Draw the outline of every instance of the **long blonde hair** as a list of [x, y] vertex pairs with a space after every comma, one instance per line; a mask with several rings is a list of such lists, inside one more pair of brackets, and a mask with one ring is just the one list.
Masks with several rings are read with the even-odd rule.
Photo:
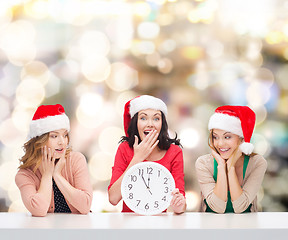
[[[19, 169], [23, 169], [32, 168], [33, 172], [35, 173], [40, 166], [41, 164], [42, 159], [42, 155], [41, 148], [47, 144], [49, 137], [49, 133], [46, 133], [40, 136], [36, 137], [35, 137], [26, 142], [23, 147], [25, 153], [23, 157], [19, 160], [20, 164]], [[72, 150], [70, 146], [68, 145], [69, 147], [66, 149], [65, 158], [67, 158], [67, 157]], [[70, 140], [69, 133], [68, 134], [68, 143], [69, 145]]]

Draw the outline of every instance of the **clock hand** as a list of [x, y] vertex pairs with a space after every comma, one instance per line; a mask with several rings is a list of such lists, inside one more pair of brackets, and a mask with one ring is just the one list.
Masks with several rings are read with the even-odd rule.
[[145, 185], [147, 189], [149, 189], [148, 185], [147, 185], [143, 176], [142, 174], [142, 178]]
[[147, 184], [149, 189], [151, 187], [149, 186], [150, 180], [150, 173], [148, 176], [148, 183]]
[[[150, 190], [149, 186], [147, 185], [143, 176], [143, 175], [142, 173], [142, 178], [144, 183], [146, 187], [152, 196], [152, 192]], [[149, 180], [150, 182], [150, 177]]]

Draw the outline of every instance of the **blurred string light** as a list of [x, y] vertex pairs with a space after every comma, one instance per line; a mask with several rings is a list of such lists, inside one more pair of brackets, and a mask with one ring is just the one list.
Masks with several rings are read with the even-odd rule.
[[256, 39], [250, 40], [246, 39], [248, 40], [248, 44], [247, 45], [245, 54], [248, 60], [253, 61], [258, 60], [258, 62], [260, 57], [261, 61], [261, 64], [258, 65], [262, 65], [263, 60], [262, 57], [261, 52], [263, 45], [261, 40], [260, 39]]
[[[227, 27], [232, 25], [236, 33], [241, 35], [248, 33], [254, 36], [258, 36], [262, 37], [265, 36], [268, 30], [267, 27], [270, 21], [273, 17], [273, 12], [275, 12], [270, 9], [274, 9], [276, 2], [269, 0], [253, 0], [255, 1], [243, 0], [232, 1], [226, 0], [221, 0], [219, 5], [219, 9], [217, 12], [218, 17], [223, 26]], [[249, 8], [246, 7], [249, 6]]]
[[[10, 62], [18, 66], [22, 66], [27, 63], [35, 59], [36, 55], [36, 48], [34, 43], [36, 35], [36, 31], [31, 23], [27, 21], [23, 20], [18, 20], [11, 23], [7, 26], [1, 31], [0, 40], [0, 47], [6, 54]], [[21, 39], [21, 41], [18, 40]]]
[[131, 50], [132, 54], [136, 56], [145, 55], [153, 54], [155, 52], [156, 48], [154, 42], [150, 41], [134, 40], [132, 44], [132, 46]]
[[198, 60], [203, 58], [204, 56], [204, 51], [201, 47], [195, 46], [187, 46], [189, 47], [184, 47], [181, 49], [181, 53], [183, 57], [188, 59], [191, 60]]
[[287, 127], [285, 123], [283, 122], [270, 120], [266, 120], [265, 124], [262, 125], [261, 128], [259, 127], [262, 131], [263, 136], [269, 140], [269, 142], [273, 143], [274, 146], [280, 146], [284, 143], [287, 142]]
[[248, 103], [253, 106], [256, 107], [258, 107], [267, 103], [270, 98], [271, 93], [270, 95], [269, 87], [268, 87], [260, 82], [258, 80], [256, 83], [256, 81], [252, 83], [251, 84], [248, 88], [246, 94]]
[[31, 17], [39, 19], [43, 19], [49, 16], [49, 9], [51, 6], [51, 1], [43, 0], [38, 0], [36, 1], [31, 1], [24, 5], [24, 10], [27, 15]]
[[96, 152], [89, 160], [88, 165], [90, 174], [93, 179], [97, 181], [106, 181], [110, 180], [112, 172], [112, 169], [111, 171], [114, 161], [114, 154], [106, 152]]
[[181, 144], [182, 144], [184, 148], [188, 148], [189, 149], [194, 148], [198, 145], [200, 138], [198, 131], [194, 128], [191, 127], [191, 128], [182, 129], [179, 134], [179, 138], [181, 139]]
[[108, 127], [104, 129], [100, 132], [98, 141], [100, 149], [104, 152], [108, 152], [113, 153], [115, 154], [118, 147], [118, 143], [120, 140], [121, 136], [125, 135], [124, 134], [123, 128], [112, 126], [113, 127]]
[[153, 39], [158, 37], [160, 30], [160, 28], [158, 24], [154, 22], [143, 22], [139, 24], [137, 30], [138, 30], [138, 34], [140, 38], [145, 39]]
[[195, 69], [195, 73], [194, 73], [189, 76], [188, 76], [187, 80], [190, 85], [200, 90], [204, 90], [211, 84], [214, 79], [215, 82], [215, 77], [209, 75], [213, 74], [208, 72], [207, 71], [206, 66], [204, 61], [200, 61], [196, 64]]
[[[9, 118], [0, 123], [0, 141], [6, 146], [11, 146], [23, 143], [24, 142], [26, 138], [26, 134], [15, 127], [14, 123], [11, 118]], [[21, 119], [17, 120], [20, 121], [21, 121]]]
[[83, 60], [81, 69], [84, 76], [89, 80], [93, 82], [101, 82], [105, 80], [109, 75], [111, 71], [111, 65], [109, 61], [106, 57], [100, 56], [91, 56], [89, 57], [88, 57]]
[[[137, 93], [132, 91], [125, 91], [118, 95], [118, 96], [115, 103], [116, 114], [117, 112], [119, 117], [120, 115], [121, 119], [122, 119], [124, 111], [124, 107], [126, 103], [127, 102], [133, 98], [137, 96]], [[121, 122], [117, 122], [120, 123], [122, 127], [123, 125], [123, 123]]]
[[[93, 213], [102, 212], [121, 212], [122, 208], [122, 201], [116, 206], [111, 205], [109, 202], [108, 198], [108, 194], [102, 191], [96, 190], [93, 193], [93, 199], [97, 199], [97, 201], [93, 201], [91, 206], [91, 210]], [[118, 225], [119, 227], [119, 222]]]
[[0, 115], [0, 122], [1, 122], [6, 118], [9, 116], [10, 111], [9, 106], [9, 102], [7, 101], [8, 100], [0, 96], [0, 104], [1, 108]]
[[174, 66], [173, 65], [172, 59], [171, 61], [169, 58], [163, 58], [161, 59], [160, 59], [157, 65], [157, 67], [159, 71], [160, 72], [164, 74], [167, 74], [171, 72]]
[[50, 67], [50, 71], [54, 73], [56, 76], [60, 78], [60, 79], [72, 84], [74, 84], [80, 79], [78, 79], [80, 71], [80, 67], [79, 63], [73, 60], [60, 60]]
[[152, 67], [156, 67], [158, 64], [161, 58], [160, 54], [159, 53], [155, 51], [156, 52], [152, 52], [154, 53], [148, 55], [145, 57], [146, 61], [147, 64]]
[[276, 75], [277, 83], [278, 83], [280, 88], [286, 90], [288, 90], [287, 78], [288, 74], [288, 65], [284, 64], [284, 65], [279, 67], [278, 72], [277, 70]]
[[21, 77], [22, 81], [18, 86], [16, 92], [16, 98], [21, 106], [28, 108], [32, 106], [32, 108], [37, 106], [43, 101], [44, 97], [50, 97], [59, 93], [60, 89], [60, 80], [56, 76], [52, 74], [48, 68], [44, 63], [37, 61], [33, 61], [23, 66], [21, 73]]
[[10, 9], [8, 5], [7, 7], [7, 1], [1, 1], [0, 4], [0, 33], [2, 29], [8, 25], [6, 24], [8, 24], [12, 21], [13, 15], [11, 8]]
[[8, 191], [11, 183], [14, 182], [15, 174], [16, 176], [18, 166], [17, 162], [11, 161], [9, 162], [5, 162], [0, 165], [0, 187], [6, 191]]
[[138, 84], [138, 72], [134, 69], [127, 65], [121, 62], [116, 62], [111, 65], [111, 71], [110, 75], [106, 81], [107, 84], [111, 90], [118, 92], [129, 90], [134, 87]]
[[98, 127], [101, 123], [103, 123], [105, 116], [103, 112], [103, 98], [101, 95], [94, 93], [85, 93], [81, 96], [79, 106], [77, 107], [76, 114], [77, 120], [78, 118], [79, 123], [88, 128], [94, 128]]
[[0, 94], [4, 97], [10, 98], [15, 95], [15, 91], [19, 83], [19, 68], [14, 65], [10, 63], [6, 63], [2, 68], [1, 70], [2, 70], [0, 77]]
[[142, 1], [137, 1], [132, 5], [132, 9], [135, 16], [142, 17], [146, 17], [150, 14], [151, 10], [151, 8], [148, 2]]
[[21, 79], [32, 78], [37, 80], [43, 84], [44, 85], [46, 85], [48, 82], [51, 76], [48, 66], [44, 63], [39, 61], [32, 61], [23, 66], [21, 73]]
[[254, 152], [261, 155], [265, 157], [269, 156], [269, 155], [271, 152], [271, 145], [267, 139], [262, 135], [260, 134], [254, 133], [252, 138], [251, 141], [253, 143], [254, 147]]
[[277, 107], [277, 111], [281, 114], [286, 115], [287, 118], [288, 114], [288, 107], [287, 109], [288, 103], [288, 96], [282, 96], [279, 100], [278, 106]]
[[207, 1], [197, 1], [199, 2], [203, 2], [199, 4], [196, 7], [189, 11], [188, 15], [187, 16], [189, 21], [193, 23], [202, 23], [207, 24], [211, 23], [214, 19], [215, 15], [215, 11], [219, 8], [218, 7], [217, 1], [205, 0]]
[[43, 85], [36, 79], [32, 78], [27, 78], [23, 80], [22, 80], [20, 84], [18, 86], [16, 92], [16, 97], [18, 104], [22, 105], [23, 107], [30, 108], [34, 108], [38, 106], [44, 99], [45, 95], [45, 89]]
[[198, 193], [194, 191], [187, 191], [185, 195], [186, 199], [187, 207], [187, 211], [198, 211], [197, 207], [201, 206], [200, 205], [200, 197]]
[[[92, 21], [95, 16], [101, 16], [114, 15], [118, 16], [125, 15], [132, 15], [132, 9], [129, 4], [124, 1], [99, 1], [89, 0], [85, 1], [79, 0], [64, 0], [60, 1], [56, 0], [34, 0], [36, 1], [31, 1], [25, 4], [25, 13], [32, 18], [41, 19], [49, 17], [55, 20], [60, 22], [64, 22], [76, 26], [83, 26], [88, 24]], [[135, 11], [139, 12], [136, 7]], [[144, 8], [140, 6], [141, 10]]]
[[267, 115], [268, 115], [266, 107], [263, 105], [258, 106], [256, 107], [252, 105], [251, 106], [250, 104], [251, 110], [252, 108], [255, 113], [257, 117], [256, 118], [256, 124], [260, 124], [259, 125], [265, 121], [267, 119]]
[[79, 49], [82, 57], [85, 57], [91, 55], [98, 55], [105, 56], [109, 53], [110, 49], [110, 45], [109, 41], [107, 37], [104, 33], [98, 31], [94, 31], [90, 30], [85, 32], [84, 33], [79, 40]]
[[179, 139], [181, 139], [181, 144], [182, 144], [184, 148], [191, 149], [198, 147], [200, 143], [201, 139], [203, 139], [205, 135], [205, 132], [203, 128], [203, 125], [200, 120], [197, 120], [193, 118], [187, 118], [179, 123], [178, 122], [179, 134]]
[[27, 108], [20, 105], [17, 105], [13, 110], [12, 115], [11, 113], [11, 118], [14, 125], [19, 131], [23, 131], [24, 133], [28, 133], [29, 127], [30, 122], [33, 117], [34, 111], [36, 109], [32, 108]]
[[214, 59], [218, 58], [222, 56], [224, 52], [224, 47], [223, 43], [217, 40], [211, 40], [209, 44], [206, 48], [206, 52], [210, 58]]
[[277, 44], [281, 43], [285, 40], [285, 36], [283, 32], [279, 31], [272, 31], [267, 34], [265, 39], [268, 44]]
[[110, 49], [110, 43], [107, 37], [103, 32], [92, 30], [87, 30], [77, 38], [72, 40], [69, 45], [67, 54], [66, 55], [66, 59], [80, 60], [81, 61], [86, 58], [89, 57], [96, 56], [100, 56], [104, 57], [109, 53]]
[[177, 45], [175, 40], [171, 39], [167, 39], [165, 40], [160, 44], [159, 49], [158, 47], [160, 53], [165, 54], [172, 52], [176, 49]]

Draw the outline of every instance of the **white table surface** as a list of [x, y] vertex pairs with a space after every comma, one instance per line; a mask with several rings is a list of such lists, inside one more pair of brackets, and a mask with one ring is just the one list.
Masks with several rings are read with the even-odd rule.
[[191, 212], [178, 215], [171, 213], [165, 213], [155, 216], [142, 216], [132, 213], [91, 213], [87, 215], [67, 214], [49, 214], [45, 217], [33, 217], [28, 213], [0, 213], [0, 239], [74, 239], [139, 239], [180, 239], [210, 239], [214, 238], [219, 239], [253, 239], [257, 238], [266, 239], [288, 239], [288, 212], [265, 212], [242, 214], [225, 214], [203, 213], [193, 213]]

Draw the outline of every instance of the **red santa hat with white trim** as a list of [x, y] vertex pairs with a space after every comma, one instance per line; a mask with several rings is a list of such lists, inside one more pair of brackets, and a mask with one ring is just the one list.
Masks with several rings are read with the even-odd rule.
[[124, 128], [126, 136], [128, 137], [128, 130], [131, 120], [136, 113], [142, 110], [149, 109], [159, 110], [164, 113], [165, 116], [167, 117], [168, 112], [166, 104], [160, 99], [149, 95], [141, 95], [130, 100], [125, 104], [124, 108], [124, 112], [123, 116], [124, 120]]
[[40, 136], [51, 131], [62, 129], [66, 129], [66, 130], [70, 131], [70, 124], [69, 119], [65, 113], [65, 111], [62, 105], [58, 104], [54, 105], [43, 105], [39, 106], [34, 114], [34, 115], [30, 124], [30, 127], [28, 135], [29, 140], [35, 137]]
[[222, 106], [217, 108], [214, 113], [210, 118], [208, 125], [208, 130], [215, 129], [219, 129], [223, 130], [228, 131], [241, 137], [244, 138], [244, 142], [240, 144], [239, 148], [244, 154], [249, 155], [251, 154], [254, 148], [253, 144], [250, 142], [254, 128], [255, 124], [256, 116], [253, 110], [246, 106], [233, 106], [228, 105]]

